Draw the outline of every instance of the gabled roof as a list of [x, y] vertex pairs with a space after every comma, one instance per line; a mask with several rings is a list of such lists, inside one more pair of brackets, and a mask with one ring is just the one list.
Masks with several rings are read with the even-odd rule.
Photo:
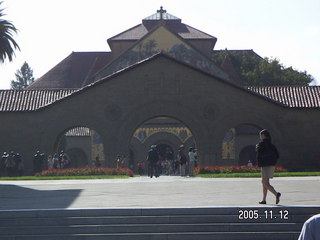
[[[36, 111], [54, 104], [72, 96], [88, 90], [114, 78], [114, 77], [140, 65], [148, 62], [161, 56], [168, 58], [181, 64], [190, 67], [207, 75], [212, 76], [206, 72], [200, 70], [163, 53], [159, 53], [152, 57], [127, 68], [123, 69], [116, 73], [93, 83], [80, 89], [73, 89], [29, 90], [0, 90], [0, 112], [25, 112]], [[291, 108], [308, 109], [313, 108], [320, 109], [320, 86], [308, 86], [294, 87], [290, 86], [284, 87], [252, 87], [244, 88], [218, 78], [217, 80], [222, 81], [239, 89], [263, 98], [266, 100], [284, 107]]]
[[[166, 24], [159, 24], [123, 53], [103, 68], [93, 77], [96, 79], [91, 82], [109, 75], [122, 69], [148, 58], [153, 55], [160, 52], [164, 52], [172, 57], [177, 58], [191, 65], [193, 65], [209, 73], [224, 79], [230, 80], [230, 76], [225, 72], [210, 59], [195, 48], [191, 43], [187, 42], [178, 34], [170, 30]], [[152, 42], [151, 45], [148, 43]], [[152, 47], [148, 47], [152, 45]]]
[[39, 89], [62, 88], [77, 88], [82, 87], [88, 75], [94, 74], [97, 71], [111, 61], [111, 56], [110, 52], [72, 52], [71, 54], [54, 67], [48, 72], [33, 83], [26, 89]]
[[197, 29], [182, 23], [180, 18], [174, 16], [168, 13], [161, 8], [156, 13], [142, 20], [142, 24], [137, 25], [108, 39], [108, 42], [113, 41], [121, 41], [125, 40], [130, 41], [136, 41], [140, 39], [150, 32], [154, 28], [160, 24], [164, 25], [173, 32], [177, 34], [181, 37], [185, 39], [192, 39], [213, 40], [215, 44], [217, 39], [215, 37], [201, 31]]

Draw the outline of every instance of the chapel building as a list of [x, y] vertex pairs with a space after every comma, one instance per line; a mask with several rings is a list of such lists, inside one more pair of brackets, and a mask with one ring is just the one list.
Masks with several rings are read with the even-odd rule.
[[[23, 90], [0, 90], [0, 151], [15, 151], [20, 153], [24, 159], [27, 173], [32, 174], [32, 158], [37, 149], [49, 156], [62, 150], [68, 154], [74, 167], [91, 166], [94, 159], [98, 156], [104, 166], [115, 167], [118, 155], [125, 159], [125, 166], [135, 169], [139, 162], [145, 163], [147, 152], [151, 145], [157, 145], [162, 159], [174, 159], [180, 146], [197, 148], [199, 165], [246, 165], [249, 160], [255, 164], [255, 145], [259, 140], [258, 132], [266, 127], [270, 131], [280, 152], [279, 164], [291, 170], [320, 169], [320, 153], [317, 146], [320, 130], [320, 86], [281, 86], [253, 87], [243, 86], [241, 79], [235, 69], [231, 59], [227, 56], [221, 65], [215, 64], [213, 60], [217, 38], [183, 23], [181, 19], [170, 14], [161, 7], [155, 14], [143, 19], [141, 23], [108, 39], [111, 52], [73, 52], [27, 88]], [[258, 56], [253, 50], [233, 50]]]

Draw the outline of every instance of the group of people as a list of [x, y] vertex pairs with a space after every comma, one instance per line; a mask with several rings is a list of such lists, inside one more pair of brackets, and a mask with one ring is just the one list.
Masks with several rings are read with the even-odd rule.
[[[36, 153], [33, 157], [33, 174], [38, 173], [46, 169], [62, 169], [69, 168], [71, 164], [69, 157], [63, 151], [59, 154], [49, 155], [46, 162], [46, 157], [44, 153], [40, 153], [40, 151], [36, 151]], [[12, 151], [10, 153], [4, 152], [0, 160], [0, 177], [9, 176], [7, 177], [23, 176], [24, 169], [24, 165], [20, 154]]]
[[47, 161], [47, 168], [50, 169], [63, 169], [70, 168], [71, 164], [70, 158], [69, 158], [67, 154], [62, 151], [61, 150], [60, 154], [56, 153], [52, 156], [53, 155], [49, 155]]
[[0, 166], [0, 177], [7, 176], [11, 177], [18, 176], [22, 176], [24, 167], [21, 156], [19, 153], [15, 153], [14, 151], [11, 151], [9, 155], [7, 152], [4, 152], [2, 156], [1, 155]]
[[37, 151], [33, 159], [33, 173], [35, 174], [47, 169], [65, 169], [70, 167], [71, 163], [70, 159], [64, 151], [61, 151], [60, 154], [56, 153], [52, 156], [53, 155], [49, 155], [46, 159], [46, 155], [44, 153], [40, 153], [40, 151]]
[[[169, 175], [177, 175], [180, 173], [181, 176], [194, 176], [194, 169], [196, 165], [197, 161], [197, 149], [190, 147], [189, 149], [188, 156], [184, 151], [186, 146], [181, 145], [178, 150], [178, 154], [176, 158], [172, 159], [174, 157], [170, 157], [162, 159], [160, 155], [156, 145], [152, 145], [149, 150], [147, 155], [148, 171], [148, 176], [152, 178], [153, 176], [158, 177], [162, 174]], [[141, 176], [143, 172], [144, 174], [143, 167], [143, 163], [138, 163], [138, 171]], [[167, 154], [167, 156], [173, 156], [172, 152], [171, 154]]]

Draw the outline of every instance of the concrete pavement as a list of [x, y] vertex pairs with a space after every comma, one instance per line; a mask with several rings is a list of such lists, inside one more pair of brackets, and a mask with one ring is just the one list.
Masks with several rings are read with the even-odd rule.
[[[150, 178], [144, 176], [126, 179], [86, 180], [65, 180], [43, 181], [0, 181], [0, 210], [35, 209], [69, 209], [90, 208], [94, 209], [99, 208], [125, 208], [188, 207], [208, 207], [231, 206], [259, 206], [258, 202], [261, 200], [261, 183], [259, 178], [220, 178], [216, 179], [196, 178], [188, 178], [176, 176], [162, 176], [158, 178]], [[283, 194], [279, 206], [320, 206], [320, 177], [288, 177], [284, 178], [275, 178], [271, 180], [271, 184]], [[275, 198], [272, 194], [268, 193], [267, 206], [275, 206]]]

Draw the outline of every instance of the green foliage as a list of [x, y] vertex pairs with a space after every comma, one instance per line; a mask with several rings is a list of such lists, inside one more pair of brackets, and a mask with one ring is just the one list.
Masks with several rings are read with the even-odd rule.
[[11, 81], [11, 88], [14, 89], [24, 89], [34, 82], [35, 80], [33, 76], [33, 71], [29, 66], [27, 62], [24, 62], [24, 63], [20, 69], [15, 73], [16, 79]]
[[[9, 21], [1, 18], [6, 15], [3, 12], [4, 9], [0, 8], [0, 62], [2, 62], [2, 63], [7, 59], [12, 62], [14, 54], [14, 50], [16, 49], [20, 50], [19, 46], [13, 38], [13, 34], [18, 32], [17, 31], [16, 27]], [[3, 3], [1, 0], [0, 5]]]
[[301, 72], [290, 67], [284, 67], [278, 59], [268, 58], [264, 58], [264, 59], [257, 55], [252, 51], [231, 51], [225, 50], [213, 53], [212, 59], [216, 64], [221, 65], [227, 55], [230, 58], [236, 70], [243, 82], [243, 85], [248, 86], [288, 86], [292, 85], [299, 86], [306, 86], [314, 80], [312, 76], [305, 71]]

